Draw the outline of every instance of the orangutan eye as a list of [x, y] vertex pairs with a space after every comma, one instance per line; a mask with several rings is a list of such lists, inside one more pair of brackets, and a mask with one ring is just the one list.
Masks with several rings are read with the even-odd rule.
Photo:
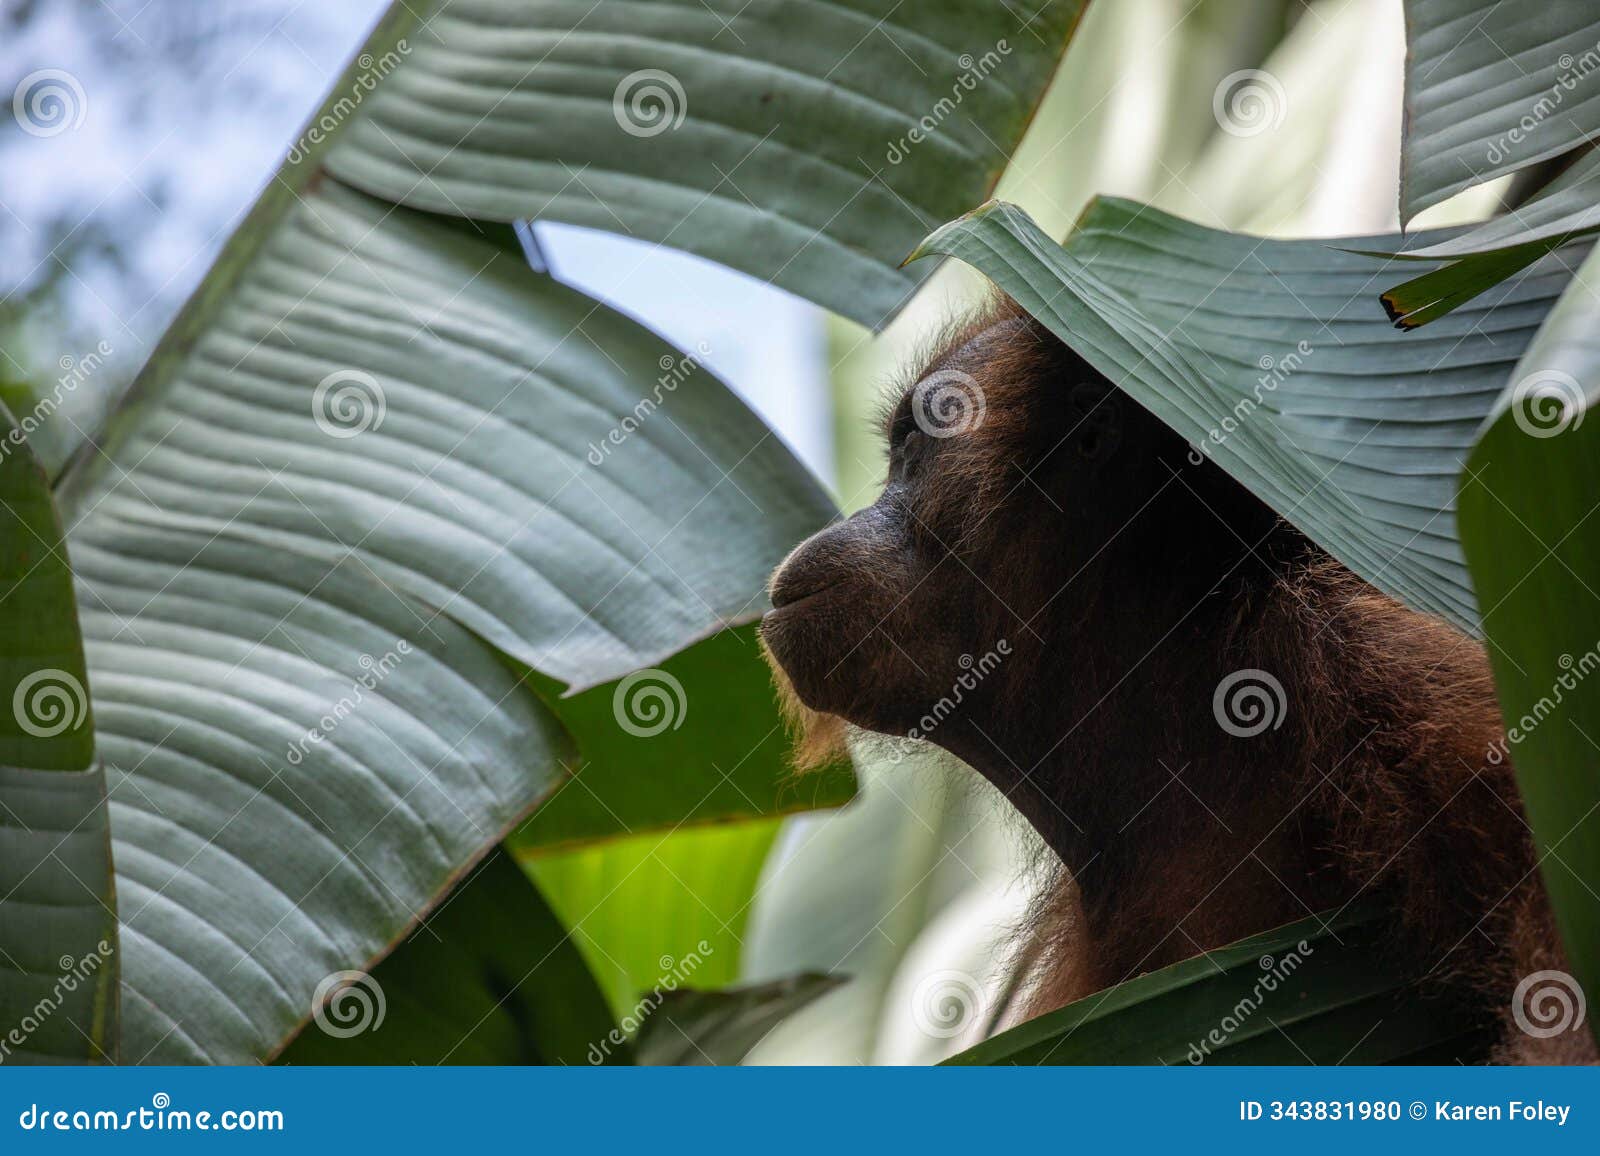
[[898, 452], [902, 476], [909, 476], [911, 472], [920, 466], [926, 455], [929, 440], [921, 430], [913, 427], [901, 439]]

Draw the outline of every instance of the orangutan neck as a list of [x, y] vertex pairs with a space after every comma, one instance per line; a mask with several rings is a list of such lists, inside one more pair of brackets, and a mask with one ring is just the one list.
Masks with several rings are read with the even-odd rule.
[[1125, 640], [1118, 652], [1086, 664], [1069, 689], [1067, 707], [1040, 729], [1035, 719], [1013, 728], [1018, 734], [1049, 733], [1051, 744], [1032, 749], [987, 735], [962, 739], [959, 754], [1000, 787], [1052, 847], [1077, 882], [1099, 986], [1342, 903], [1364, 884], [1334, 844], [1350, 841], [1350, 825], [1365, 825], [1386, 792], [1403, 794], [1421, 809], [1456, 795], [1446, 777], [1471, 776], [1498, 730], [1493, 694], [1480, 652], [1449, 629], [1403, 610], [1332, 564], [1319, 564], [1244, 596], [1191, 609], [1187, 617], [1161, 616], [1091, 627]]

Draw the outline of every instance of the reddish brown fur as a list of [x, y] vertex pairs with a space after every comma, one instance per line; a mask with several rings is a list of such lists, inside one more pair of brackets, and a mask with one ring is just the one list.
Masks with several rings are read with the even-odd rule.
[[[1185, 445], [1007, 300], [947, 334], [891, 421], [891, 477], [877, 505], [800, 545], [777, 574], [763, 634], [814, 755], [840, 741], [843, 721], [880, 733], [923, 736], [957, 754], [999, 786], [1058, 854], [1065, 869], [1024, 956], [1048, 960], [1032, 1003], [1038, 1011], [1216, 946], [1370, 894], [1394, 911], [1396, 952], [1432, 977], [1476, 991], [1486, 1012], [1503, 1012], [1519, 976], [1563, 964], [1510, 768], [1486, 757], [1502, 730], [1482, 648], [1441, 623], [1401, 607], [1335, 563], [1209, 462], [1194, 463]], [[1223, 731], [1211, 697], [1222, 678], [1242, 669], [1268, 670], [1285, 688], [1283, 723], [1247, 739]], [[954, 371], [977, 383], [986, 402], [982, 424], [958, 437], [929, 438], [906, 415], [928, 382]], [[926, 713], [976, 656], [1005, 638], [1010, 655], [926, 735]], [[1508, 1033], [1500, 1059], [1593, 1059], [1586, 1031], [1543, 1042]]]

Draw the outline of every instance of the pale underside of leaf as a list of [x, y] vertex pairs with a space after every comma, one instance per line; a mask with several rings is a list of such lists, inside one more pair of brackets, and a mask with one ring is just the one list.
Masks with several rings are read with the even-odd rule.
[[249, 541], [129, 524], [96, 510], [72, 536], [103, 758], [111, 772], [111, 814], [123, 925], [125, 1062], [246, 1062], [264, 1057], [311, 1009], [312, 990], [326, 975], [381, 955], [428, 907], [447, 882], [562, 779], [562, 761], [575, 758], [568, 735], [490, 649], [455, 623], [399, 596], [354, 560], [333, 566], [289, 551], [270, 556]]
[[[125, 413], [111, 457], [86, 464], [99, 488], [77, 502], [126, 521], [251, 539], [264, 546], [334, 561], [353, 556], [378, 579], [462, 622], [508, 654], [580, 690], [654, 663], [722, 626], [759, 617], [761, 578], [786, 549], [828, 517], [828, 500], [767, 429], [703, 368], [608, 308], [527, 269], [519, 253], [325, 182], [299, 200], [181, 364], [160, 382], [161, 403]], [[343, 428], [330, 393], [317, 405], [317, 385], [342, 373], [353, 393]]]
[[1350, 249], [1392, 248], [1393, 237], [1322, 241], [1274, 241], [1206, 229], [1137, 204], [1103, 199], [1091, 208], [1064, 247], [1053, 242], [1014, 206], [991, 205], [938, 231], [923, 248], [958, 256], [979, 268], [1102, 372], [1363, 578], [1408, 603], [1477, 633], [1477, 610], [1454, 524], [1455, 484], [1472, 440], [1550, 304], [1570, 280], [1571, 258], [1560, 252], [1417, 334], [1399, 334], [1389, 325], [1373, 297], [1395, 264]]
[[[758, 615], [760, 579], [790, 545], [827, 518], [826, 498], [762, 425], [701, 368], [618, 314], [525, 268], [519, 254], [460, 225], [383, 204], [324, 180], [290, 203], [249, 262], [212, 294], [192, 337], [156, 357], [98, 458], [82, 462], [66, 490], [103, 756], [112, 773], [112, 813], [125, 926], [129, 1059], [235, 1061], [259, 1058], [308, 1013], [312, 989], [328, 973], [381, 955], [465, 867], [560, 782], [577, 755], [560, 723], [518, 679], [505, 655], [581, 687], [656, 661], [728, 623]], [[342, 415], [316, 388], [338, 374], [360, 391]]]
[[118, 933], [103, 771], [26, 770], [0, 766], [0, 988], [0, 1064], [115, 1062], [118, 1052]]
[[987, 197], [1029, 121], [1082, 13], [1080, 0], [1025, 6], [945, 0], [904, 10], [893, 0], [787, 0], [783, 3], [624, 2], [436, 0], [406, 33], [404, 58], [374, 88], [329, 155], [329, 171], [350, 184], [402, 204], [481, 219], [545, 218], [610, 230], [710, 257], [876, 327], [895, 313], [926, 273], [898, 269], [901, 259], [931, 227]]
[[1402, 221], [1468, 187], [1563, 153], [1589, 139], [1600, 124], [1600, 86], [1594, 82], [1600, 67], [1600, 10], [1578, 0], [1536, 4], [1507, 3], [1503, 0], [1406, 0], [1407, 54], [1400, 202]]

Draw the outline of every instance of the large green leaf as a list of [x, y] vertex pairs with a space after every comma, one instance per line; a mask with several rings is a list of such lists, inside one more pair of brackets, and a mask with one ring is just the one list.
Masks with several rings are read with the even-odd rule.
[[83, 650], [61, 529], [44, 473], [10, 413], [0, 404], [0, 636], [6, 644], [0, 655], [0, 1032], [0, 1063], [116, 1061], [118, 1042], [118, 935], [103, 770], [93, 766], [94, 741]]
[[[1465, 466], [1460, 492], [1462, 540], [1485, 609], [1483, 618], [1509, 742], [1494, 757], [1511, 757], [1567, 955], [1589, 996], [1590, 1009], [1600, 1006], [1600, 797], [1600, 664], [1600, 523], [1594, 516], [1600, 496], [1600, 423], [1587, 416], [1600, 394], [1600, 256], [1591, 255], [1514, 372], [1512, 382]], [[1592, 1013], [1588, 1023], [1600, 1039], [1600, 1024]]]
[[844, 977], [815, 973], [805, 973], [780, 980], [723, 991], [678, 990], [653, 994], [653, 1006], [640, 1028], [636, 1042], [638, 1063], [651, 1065], [728, 1066], [739, 1064], [760, 1041], [786, 1018], [847, 981]]
[[1600, 125], [1600, 87], [1593, 76], [1600, 67], [1600, 10], [1580, 1], [1519, 5], [1501, 0], [1406, 0], [1407, 51], [1400, 199], [1402, 221], [1465, 188], [1559, 154], [1587, 141]]
[[95, 694], [101, 758], [112, 769], [112, 822], [123, 927], [125, 1060], [244, 1062], [265, 1057], [310, 1011], [314, 991], [327, 974], [362, 966], [385, 951], [467, 865], [562, 779], [562, 763], [577, 757], [559, 723], [476, 637], [377, 581], [355, 561], [335, 566], [285, 550], [270, 555], [248, 540], [118, 523], [102, 508], [87, 518], [72, 539]]
[[[697, 365], [657, 385], [684, 364], [638, 325], [532, 272], [495, 238], [322, 182], [293, 197], [269, 193], [150, 363], [98, 456], [79, 463], [64, 487], [106, 762], [121, 772], [113, 785], [113, 823], [127, 928], [128, 1050], [134, 1059], [239, 1060], [263, 1056], [305, 1015], [318, 981], [382, 952], [462, 868], [555, 787], [578, 754], [557, 719], [515, 675], [505, 655], [575, 685], [591, 685], [661, 659], [729, 621], [758, 614], [761, 578], [792, 542], [826, 519], [826, 499], [757, 420]], [[772, 708], [740, 720], [759, 741], [777, 722]], [[634, 412], [659, 393], [662, 412]]]
[[738, 979], [750, 906], [779, 822], [774, 819], [687, 829], [667, 834], [652, 833], [554, 854], [523, 854], [523, 864], [582, 950], [619, 1018], [635, 1008], [641, 994], [657, 989], [671, 974], [698, 988], [722, 987]]
[[895, 0], [645, 0], [599, 4], [586, 0], [436, 0], [400, 5], [365, 47], [369, 85], [348, 87], [358, 107], [327, 159], [338, 179], [398, 203], [481, 219], [547, 218], [611, 230], [711, 257], [874, 326], [894, 314], [919, 281], [896, 264], [929, 228], [988, 196], [1028, 123], [1081, 14], [1084, 0], [1025, 5], [928, 0], [910, 10]]
[[616, 1027], [603, 996], [562, 923], [508, 853], [496, 849], [387, 957], [368, 973], [352, 971], [325, 985], [312, 1019], [279, 1058], [291, 1064], [584, 1064], [594, 1052], [616, 1062], [627, 1058], [627, 1051], [595, 1052]]
[[[922, 249], [961, 257], [981, 270], [1102, 372], [1362, 577], [1418, 608], [1443, 616], [1476, 634], [1479, 616], [1454, 525], [1456, 477], [1476, 431], [1545, 313], [1571, 279], [1567, 252], [1556, 253], [1513, 283], [1499, 286], [1418, 334], [1400, 334], [1387, 324], [1371, 292], [1394, 267], [1389, 260], [1312, 241], [1275, 241], [1206, 229], [1134, 203], [1105, 199], [1092, 206], [1064, 247], [1051, 241], [1016, 207], [993, 203], [937, 231]], [[1394, 238], [1368, 238], [1349, 243], [1356, 249], [1380, 249]]]
[[137, 403], [112, 423], [107, 454], [85, 459], [63, 489], [67, 516], [225, 536], [328, 561], [355, 560], [374, 577], [457, 621], [523, 663], [582, 690], [655, 663], [724, 624], [759, 617], [761, 581], [784, 549], [825, 520], [831, 508], [817, 486], [766, 428], [706, 371], [621, 315], [528, 269], [520, 254], [463, 228], [322, 182], [293, 201], [250, 266], [218, 286], [204, 322], [182, 323], [135, 387]]
[[1380, 300], [1400, 328], [1413, 328], [1447, 312], [1515, 273], [1571, 239], [1600, 231], [1600, 151], [1593, 151], [1576, 161], [1544, 190], [1521, 206], [1447, 240], [1402, 251], [1395, 256], [1433, 261], [1448, 260], [1450, 265], [1387, 290]]
[[956, 1065], [1041, 1064], [1363, 1064], [1481, 1060], [1486, 1048], [1485, 1025], [1471, 1022], [1448, 998], [1425, 998], [1383, 957], [1383, 920], [1357, 907], [1310, 918], [1146, 974], [1024, 1023], [945, 1062]]

